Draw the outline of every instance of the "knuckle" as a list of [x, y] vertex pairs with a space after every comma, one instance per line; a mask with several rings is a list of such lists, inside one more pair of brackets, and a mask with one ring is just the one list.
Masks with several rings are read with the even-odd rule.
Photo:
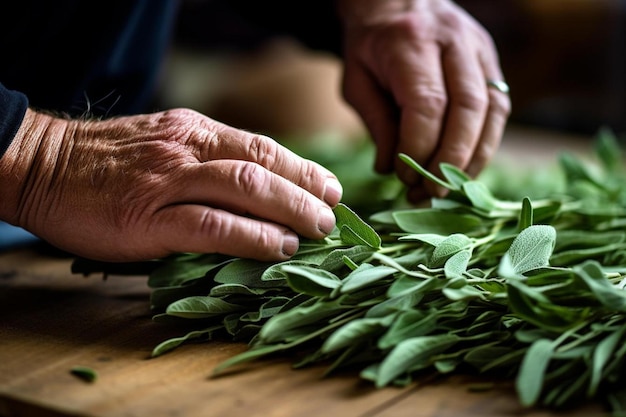
[[461, 108], [467, 109], [474, 112], [484, 113], [490, 104], [490, 101], [487, 96], [483, 94], [479, 94], [476, 89], [464, 89], [457, 93], [454, 97], [454, 104]]
[[275, 231], [269, 224], [265, 223], [259, 223], [254, 234], [255, 238], [255, 246], [260, 249], [271, 250], [278, 246]]
[[221, 242], [228, 238], [231, 230], [231, 225], [226, 216], [222, 216], [218, 210], [205, 210], [200, 220], [198, 230], [201, 236], [209, 236], [209, 251], [216, 251], [220, 245], [219, 242]]
[[415, 106], [415, 111], [430, 119], [442, 117], [446, 110], [448, 103], [448, 98], [444, 91], [431, 87], [422, 85], [417, 87], [416, 90], [414, 106]]
[[269, 172], [260, 165], [256, 163], [249, 162], [245, 162], [240, 164], [235, 177], [237, 187], [243, 190], [246, 195], [253, 197], [257, 196], [264, 189], [269, 186], [270, 179]]
[[303, 187], [308, 189], [311, 185], [320, 182], [315, 180], [318, 178], [318, 172], [316, 166], [312, 163], [306, 160], [305, 163], [300, 164], [300, 173], [299, 178], [297, 184]]
[[275, 166], [277, 161], [278, 147], [276, 142], [266, 136], [260, 135], [253, 135], [249, 144], [249, 151], [253, 160], [264, 167], [270, 169]]
[[291, 208], [295, 216], [297, 225], [303, 225], [302, 221], [306, 219], [313, 218], [313, 205], [307, 194], [303, 192], [299, 192], [293, 195]]

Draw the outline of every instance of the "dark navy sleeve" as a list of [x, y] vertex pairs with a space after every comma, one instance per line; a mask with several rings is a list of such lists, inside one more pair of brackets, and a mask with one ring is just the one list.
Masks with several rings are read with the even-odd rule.
[[0, 82], [0, 159], [8, 148], [21, 124], [28, 106], [28, 101], [25, 95], [16, 91], [7, 89]]

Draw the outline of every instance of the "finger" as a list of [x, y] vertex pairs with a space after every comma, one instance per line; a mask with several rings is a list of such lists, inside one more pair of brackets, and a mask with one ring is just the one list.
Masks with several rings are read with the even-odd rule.
[[[446, 109], [447, 97], [440, 61], [440, 49], [436, 43], [421, 44], [414, 48], [409, 50], [406, 60], [400, 65], [395, 65], [392, 80], [392, 90], [401, 112], [398, 152], [405, 153], [424, 166], [430, 159], [437, 146]], [[415, 186], [421, 183], [421, 176], [401, 161], [396, 158], [396, 170], [399, 178], [409, 186]], [[405, 50], [397, 53], [406, 53]]]
[[296, 253], [299, 243], [297, 235], [283, 226], [272, 223], [240, 216], [226, 211], [198, 205], [187, 204], [169, 206], [156, 213], [155, 221], [150, 230], [153, 239], [163, 244], [163, 248], [158, 250], [164, 253], [191, 252], [196, 253], [216, 253], [265, 261], [275, 261], [286, 260]]
[[393, 170], [396, 153], [398, 131], [397, 127], [398, 116], [395, 110], [396, 106], [389, 99], [370, 74], [362, 70], [361, 66], [354, 65], [348, 62], [345, 70], [346, 74], [343, 84], [343, 94], [347, 102], [351, 104], [363, 120], [376, 146], [376, 153], [374, 168], [378, 173], [384, 174], [391, 173]]
[[185, 175], [181, 176], [177, 188], [182, 190], [178, 198], [180, 202], [191, 202], [225, 209], [234, 212], [263, 219], [286, 226], [303, 236], [313, 239], [321, 239], [333, 231], [335, 224], [335, 218], [330, 206], [323, 202], [301, 187], [255, 163], [235, 160], [217, 160], [192, 165]]
[[466, 169], [467, 174], [473, 177], [477, 176], [487, 165], [496, 153], [498, 149], [502, 139], [510, 111], [510, 101], [507, 95], [497, 91], [492, 91], [490, 88], [489, 94], [490, 100], [487, 114], [479, 142], [475, 150], [471, 160]]
[[[429, 162], [428, 169], [437, 175], [442, 175], [439, 166], [443, 161], [465, 170], [474, 154], [482, 133], [489, 100], [482, 67], [477, 56], [473, 54], [468, 46], [455, 44], [445, 50], [442, 57], [448, 91], [448, 108], [445, 127], [443, 131], [439, 147], [433, 158]], [[444, 190], [431, 183], [427, 183], [427, 188], [431, 194], [442, 196]]]
[[[511, 111], [511, 101], [508, 94], [493, 88], [488, 88], [489, 104], [485, 121], [478, 145], [470, 162], [467, 169], [467, 173], [472, 176], [478, 175], [496, 153], [501, 142], [509, 115]], [[505, 80], [501, 71], [498, 56], [495, 47], [489, 39], [486, 43], [489, 47], [484, 49], [480, 55], [482, 65], [486, 80]]]
[[197, 132], [190, 140], [196, 149], [203, 149], [203, 155], [198, 159], [205, 161], [228, 159], [254, 162], [307, 190], [317, 197], [322, 199], [333, 207], [341, 200], [343, 189], [336, 176], [327, 169], [312, 161], [304, 159], [267, 136], [250, 133], [222, 124], [216, 123], [209, 126], [206, 130]]

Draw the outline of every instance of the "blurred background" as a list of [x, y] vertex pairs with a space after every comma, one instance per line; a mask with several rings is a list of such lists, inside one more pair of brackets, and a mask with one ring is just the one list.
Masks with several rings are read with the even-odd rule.
[[[183, 4], [174, 47], [171, 52], [163, 79], [160, 106], [192, 106], [214, 118], [241, 128], [262, 132], [280, 138], [299, 137], [357, 138], [363, 136], [363, 128], [359, 119], [343, 101], [339, 93], [341, 69], [332, 40], [337, 35], [338, 27], [332, 17], [331, 2], [319, 1], [312, 6], [297, 2], [279, 1], [270, 3], [233, 0], [228, 2], [207, 0], [185, 0]], [[511, 125], [529, 126], [590, 137], [603, 125], [619, 133], [626, 130], [626, 0], [458, 0], [459, 4], [485, 26], [496, 42], [505, 76], [510, 86], [513, 109], [510, 120]], [[285, 34], [294, 31], [301, 36], [296, 40]]]

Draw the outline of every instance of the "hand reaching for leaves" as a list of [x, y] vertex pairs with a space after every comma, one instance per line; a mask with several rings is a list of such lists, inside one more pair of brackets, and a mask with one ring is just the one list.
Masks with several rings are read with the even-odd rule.
[[487, 80], [503, 80], [496, 49], [490, 36], [484, 28], [461, 8], [449, 0], [340, 0], [339, 5], [345, 31], [344, 48], [345, 70], [343, 88], [345, 98], [359, 113], [370, 132], [377, 147], [376, 170], [383, 173], [396, 171], [400, 179], [410, 187], [409, 198], [416, 202], [429, 194], [442, 196], [446, 191], [424, 180], [396, 157], [401, 153], [405, 153], [440, 177], [439, 164], [445, 162], [455, 165], [473, 176], [479, 173], [495, 153], [499, 145], [511, 107], [509, 96], [504, 92], [487, 87]]
[[229, 127], [188, 109], [178, 109], [151, 114], [102, 120], [66, 120], [28, 109], [22, 125], [9, 149], [0, 161], [1, 219], [26, 229], [62, 249], [87, 258], [110, 261], [131, 261], [163, 257], [176, 252], [220, 253], [263, 260], [286, 260], [298, 249], [298, 235], [314, 239], [324, 238], [333, 228], [336, 222], [331, 209], [341, 200], [342, 189], [335, 176], [319, 165], [299, 157], [269, 138]]

